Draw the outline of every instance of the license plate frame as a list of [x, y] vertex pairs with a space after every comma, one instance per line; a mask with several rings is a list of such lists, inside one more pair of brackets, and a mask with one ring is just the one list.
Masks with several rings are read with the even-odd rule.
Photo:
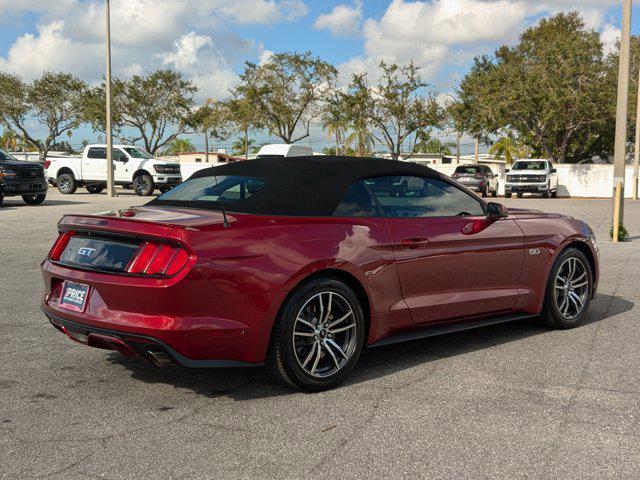
[[61, 308], [81, 313], [85, 311], [87, 302], [90, 292], [91, 287], [89, 285], [75, 282], [64, 281], [62, 286], [60, 298], [58, 303]]

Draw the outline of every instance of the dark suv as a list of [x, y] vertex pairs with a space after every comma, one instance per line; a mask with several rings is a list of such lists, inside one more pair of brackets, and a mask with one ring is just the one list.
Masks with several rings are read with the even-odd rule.
[[31, 205], [35, 205], [43, 203], [46, 197], [48, 185], [45, 176], [44, 169], [41, 165], [30, 162], [17, 160], [6, 152], [0, 149], [0, 204], [2, 204], [4, 197], [15, 196], [21, 196], [25, 203]]
[[451, 177], [459, 183], [470, 189], [480, 192], [483, 197], [487, 197], [490, 193], [493, 197], [497, 197], [499, 187], [498, 182], [498, 177], [488, 166], [475, 164], [459, 165]]

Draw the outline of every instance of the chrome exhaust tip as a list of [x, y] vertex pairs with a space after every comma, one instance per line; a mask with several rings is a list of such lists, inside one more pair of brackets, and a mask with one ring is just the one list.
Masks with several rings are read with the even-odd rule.
[[155, 365], [160, 367], [170, 365], [174, 363], [173, 359], [167, 355], [164, 351], [147, 349], [146, 352], [147, 354]]

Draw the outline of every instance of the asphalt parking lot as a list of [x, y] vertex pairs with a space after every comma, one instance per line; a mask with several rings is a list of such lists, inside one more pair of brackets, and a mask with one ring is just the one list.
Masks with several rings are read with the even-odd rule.
[[637, 319], [640, 312], [640, 202], [626, 202], [626, 225], [633, 239], [614, 246], [608, 239], [610, 200], [558, 199], [498, 199], [507, 205], [564, 212], [590, 222], [600, 240], [602, 276], [598, 295], [591, 308], [586, 326], [570, 331], [549, 331], [530, 323], [506, 324], [368, 351], [348, 383], [335, 390], [317, 394], [298, 393], [271, 383], [262, 369], [228, 370], [189, 370], [178, 367], [160, 369], [117, 354], [76, 345], [51, 327], [39, 309], [41, 286], [39, 266], [56, 236], [55, 224], [64, 213], [100, 211], [144, 203], [143, 199], [127, 193], [116, 199], [81, 192], [65, 197], [52, 190], [44, 206], [28, 207], [19, 199], [6, 199], [0, 210], [0, 322], [0, 473], [2, 478], [104, 478], [108, 479], [179, 478], [207, 479], [264, 478], [452, 478], [565, 479], [640, 478], [640, 332]]

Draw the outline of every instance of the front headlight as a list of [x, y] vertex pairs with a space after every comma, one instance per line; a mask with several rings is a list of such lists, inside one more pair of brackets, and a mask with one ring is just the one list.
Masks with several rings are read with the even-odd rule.
[[0, 178], [12, 178], [16, 176], [17, 174], [15, 171], [6, 169], [0, 168]]

